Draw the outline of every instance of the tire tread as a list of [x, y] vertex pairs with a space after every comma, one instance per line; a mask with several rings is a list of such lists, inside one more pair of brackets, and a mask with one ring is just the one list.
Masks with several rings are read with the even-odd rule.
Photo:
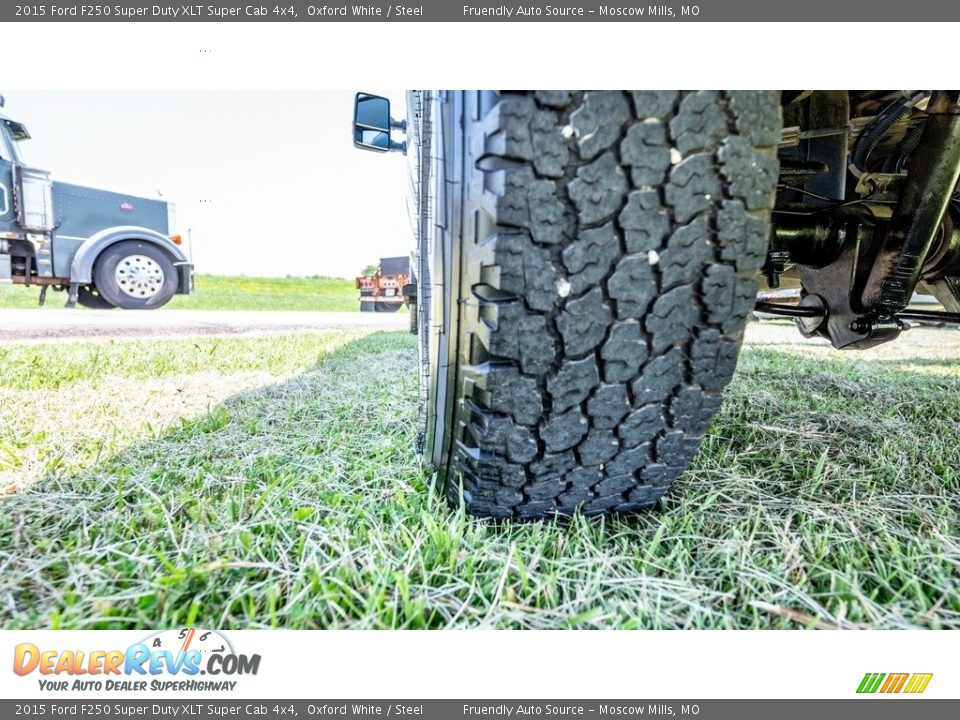
[[447, 467], [441, 468], [450, 500], [476, 515], [534, 520], [552, 514], [634, 512], [654, 504], [694, 456], [733, 372], [745, 322], [756, 296], [756, 274], [764, 260], [769, 217], [777, 177], [776, 146], [780, 132], [779, 98], [774, 92], [540, 92], [504, 95], [486, 114], [466, 112], [467, 177], [465, 182], [460, 319], [461, 368], [456, 381], [457, 425]]

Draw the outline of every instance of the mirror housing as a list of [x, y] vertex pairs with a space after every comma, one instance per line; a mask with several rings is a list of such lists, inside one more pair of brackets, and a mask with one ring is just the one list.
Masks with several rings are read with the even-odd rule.
[[394, 150], [406, 151], [406, 143], [395, 143], [392, 138], [392, 128], [405, 130], [406, 123], [398, 123], [392, 120], [390, 112], [390, 102], [388, 98], [367, 93], [358, 92], [355, 97], [354, 107], [353, 136], [354, 147], [375, 152], [388, 152]]

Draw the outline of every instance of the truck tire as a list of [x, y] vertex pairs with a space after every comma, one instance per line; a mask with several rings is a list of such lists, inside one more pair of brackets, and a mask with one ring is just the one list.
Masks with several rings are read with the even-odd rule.
[[735, 368], [745, 322], [755, 303], [757, 274], [764, 262], [778, 170], [776, 152], [781, 130], [779, 95], [774, 92], [589, 92], [545, 91], [521, 93], [462, 93], [462, 129], [452, 145], [462, 147], [462, 191], [447, 207], [459, 207], [459, 225], [448, 233], [453, 257], [459, 258], [453, 336], [457, 339], [443, 461], [437, 469], [450, 501], [475, 515], [497, 518], [537, 519], [552, 515], [630, 513], [652, 506], [686, 468], [699, 446]]
[[83, 285], [78, 290], [77, 304], [90, 309], [114, 309], [114, 306], [109, 303], [104, 299], [93, 285]]
[[127, 309], [154, 309], [165, 305], [178, 291], [178, 277], [176, 269], [169, 255], [154, 244], [135, 240], [130, 240], [112, 244], [97, 257], [93, 273], [95, 287], [100, 296], [112, 306]]

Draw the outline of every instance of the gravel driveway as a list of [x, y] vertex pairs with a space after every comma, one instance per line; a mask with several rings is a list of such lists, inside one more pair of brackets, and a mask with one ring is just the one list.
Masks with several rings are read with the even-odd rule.
[[324, 330], [369, 329], [398, 330], [408, 328], [408, 313], [310, 312], [162, 310], [158, 311], [124, 311], [120, 310], [56, 309], [0, 309], [0, 343], [108, 339], [140, 339], [146, 337], [192, 336], [201, 335], [256, 335]]

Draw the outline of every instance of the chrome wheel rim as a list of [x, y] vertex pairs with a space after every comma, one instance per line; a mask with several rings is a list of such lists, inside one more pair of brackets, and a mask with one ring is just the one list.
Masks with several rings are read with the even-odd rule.
[[153, 259], [145, 255], [135, 254], [123, 257], [117, 265], [114, 273], [115, 281], [122, 292], [131, 297], [142, 299], [147, 299], [156, 295], [162, 289], [165, 279], [164, 271], [161, 266]]

